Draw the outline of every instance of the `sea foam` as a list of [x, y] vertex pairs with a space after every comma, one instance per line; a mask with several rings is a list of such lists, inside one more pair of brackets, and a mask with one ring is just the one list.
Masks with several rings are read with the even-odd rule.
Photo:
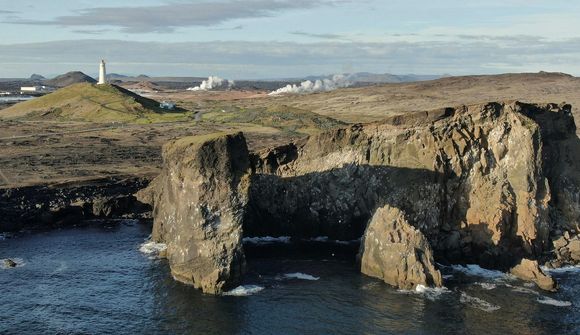
[[247, 243], [259, 245], [265, 245], [269, 244], [282, 243], [286, 244], [290, 243], [291, 238], [288, 236], [273, 237], [269, 236], [264, 236], [266, 237], [246, 237], [242, 239], [243, 243]]
[[264, 287], [256, 285], [242, 285], [224, 293], [223, 294], [223, 295], [228, 296], [248, 296], [259, 292], [263, 290], [265, 288]]
[[330, 243], [342, 245], [347, 245], [356, 244], [360, 242], [360, 239], [352, 240], [335, 240], [331, 239], [327, 236], [319, 236], [317, 237], [316, 237], [304, 240], [304, 241], [311, 242]]
[[576, 265], [574, 266], [566, 266], [559, 268], [550, 268], [543, 266], [541, 268], [544, 272], [551, 273], [562, 273], [575, 272], [579, 272], [580, 270], [580, 265]]
[[568, 301], [564, 301], [553, 299], [545, 296], [541, 296], [537, 298], [537, 300], [538, 302], [544, 304], [560, 307], [568, 307], [572, 305], [572, 303]]
[[159, 254], [167, 249], [167, 245], [163, 243], [159, 243], [152, 241], [147, 241], [140, 245], [139, 251], [145, 254], [155, 256], [159, 255]]
[[316, 277], [308, 274], [297, 272], [295, 273], [288, 273], [283, 275], [284, 278], [287, 279], [298, 279], [303, 280], [316, 281], [320, 279], [320, 277]]
[[400, 289], [396, 291], [406, 294], [416, 294], [421, 295], [429, 300], [434, 301], [438, 298], [443, 294], [451, 292], [445, 287], [428, 287], [420, 284], [415, 287], [415, 290], [406, 290]]
[[482, 299], [475, 297], [471, 296], [464, 292], [461, 292], [460, 302], [486, 312], [492, 312], [500, 309], [501, 307], [497, 305], [495, 305]]
[[490, 279], [510, 279], [514, 277], [506, 273], [497, 270], [493, 270], [485, 269], [475, 264], [468, 264], [464, 266], [460, 265], [452, 265], [451, 268], [455, 271], [461, 272], [469, 276], [473, 276], [482, 277]]
[[481, 282], [477, 282], [475, 283], [484, 289], [487, 290], [492, 290], [496, 288], [497, 286], [496, 284], [492, 283]]

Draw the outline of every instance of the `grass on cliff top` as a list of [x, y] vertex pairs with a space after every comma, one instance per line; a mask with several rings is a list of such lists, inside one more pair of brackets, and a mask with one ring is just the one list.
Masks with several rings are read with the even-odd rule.
[[80, 83], [63, 88], [52, 93], [35, 99], [17, 104], [2, 111], [0, 117], [6, 119], [35, 120], [70, 121], [105, 122], [122, 122], [145, 123], [182, 121], [193, 119], [193, 112], [168, 112], [160, 109], [157, 101], [143, 97], [117, 86], [111, 85], [97, 85], [86, 83]]
[[256, 125], [269, 128], [274, 128], [286, 133], [303, 134], [311, 134], [319, 131], [345, 125], [341, 121], [297, 108], [284, 105], [278, 105], [246, 108], [237, 106], [227, 105], [223, 105], [218, 103], [211, 108], [208, 112], [203, 113], [202, 118], [203, 122], [212, 122], [220, 124], [243, 125]]

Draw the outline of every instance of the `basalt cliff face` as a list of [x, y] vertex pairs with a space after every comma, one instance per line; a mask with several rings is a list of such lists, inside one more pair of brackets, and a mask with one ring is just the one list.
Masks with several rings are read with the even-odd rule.
[[412, 288], [418, 285], [443, 285], [434, 261], [446, 263], [476, 263], [485, 267], [502, 269], [551, 290], [556, 286], [538, 267], [537, 263], [552, 260], [555, 266], [576, 261], [574, 250], [580, 216], [580, 147], [570, 105], [531, 105], [512, 101], [408, 114], [377, 123], [340, 128], [314, 135], [301, 142], [250, 154], [242, 134], [210, 138], [181, 139], [164, 146], [164, 170], [148, 188], [139, 192], [138, 198], [154, 206], [154, 239], [168, 244], [168, 257], [175, 279], [201, 287], [205, 292], [218, 293], [237, 284], [245, 268], [241, 236], [289, 236], [304, 238], [322, 236], [342, 240], [362, 239], [359, 256], [362, 272], [399, 287]]

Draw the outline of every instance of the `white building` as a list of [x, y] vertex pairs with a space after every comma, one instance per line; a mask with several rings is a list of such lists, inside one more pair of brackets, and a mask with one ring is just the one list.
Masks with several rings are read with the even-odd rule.
[[20, 89], [21, 93], [46, 93], [53, 92], [55, 89], [51, 87], [43, 86], [31, 86], [29, 87], [21, 87]]
[[20, 90], [21, 92], [30, 93], [37, 93], [42, 91], [43, 87], [41, 86], [31, 86], [29, 87], [21, 87]]

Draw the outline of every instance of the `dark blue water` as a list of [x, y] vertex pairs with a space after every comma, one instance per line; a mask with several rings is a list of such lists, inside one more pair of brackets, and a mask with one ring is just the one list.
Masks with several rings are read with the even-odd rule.
[[101, 227], [89, 227], [23, 235], [0, 241], [0, 259], [12, 258], [24, 265], [10, 269], [0, 269], [0, 334], [402, 334], [580, 334], [580, 271], [555, 273], [563, 288], [557, 294], [546, 294], [521, 282], [496, 273], [486, 273], [484, 277], [445, 268], [447, 291], [400, 292], [376, 280], [359, 274], [351, 258], [322, 252], [317, 255], [276, 255], [269, 249], [254, 249], [250, 254], [247, 283], [264, 289], [250, 296], [209, 296], [172, 280], [166, 262], [141, 253], [138, 249], [150, 233], [150, 226], [132, 223], [124, 223]]

